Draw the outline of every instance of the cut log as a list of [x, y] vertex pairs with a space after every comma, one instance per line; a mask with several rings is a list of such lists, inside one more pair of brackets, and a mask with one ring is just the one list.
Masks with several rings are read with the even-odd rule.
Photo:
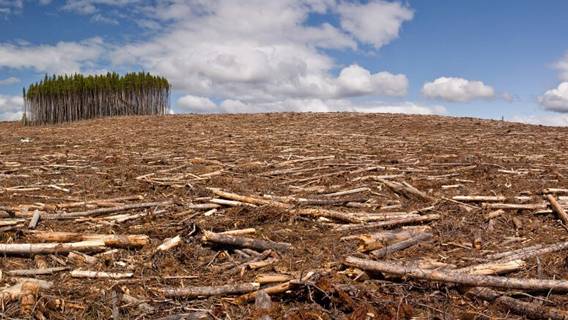
[[100, 271], [78, 270], [74, 270], [69, 274], [74, 278], [99, 278], [118, 279], [131, 278], [134, 274], [131, 272], [120, 273], [118, 272], [104, 272]]
[[249, 203], [239, 201], [222, 199], [211, 199], [210, 202], [211, 203], [228, 206], [240, 207], [241, 206], [257, 207], [256, 205]]
[[393, 220], [377, 222], [364, 224], [351, 224], [338, 226], [334, 229], [337, 231], [351, 231], [362, 230], [375, 229], [383, 227], [389, 227], [407, 224], [416, 223], [428, 222], [440, 219], [440, 215], [436, 214], [430, 214], [417, 217], [406, 218], [402, 219], [393, 219]]
[[568, 249], [568, 241], [564, 241], [566, 242], [562, 242], [546, 246], [540, 248], [534, 249], [536, 246], [518, 250], [516, 253], [510, 254], [497, 261], [504, 262], [519, 259], [526, 259], [546, 254], [563, 250]]
[[455, 196], [451, 199], [458, 201], [465, 202], [501, 202], [506, 200], [506, 197], [502, 196]]
[[155, 207], [164, 206], [168, 206], [172, 205], [172, 201], [165, 201], [163, 202], [156, 202], [144, 203], [132, 204], [116, 207], [107, 208], [103, 208], [78, 212], [68, 212], [52, 214], [48, 215], [44, 215], [43, 219], [53, 220], [57, 220], [74, 219], [82, 217], [88, 217], [101, 215], [130, 210], [137, 209], [141, 209]]
[[31, 269], [27, 269], [11, 270], [5, 271], [5, 273], [11, 276], [29, 276], [46, 275], [50, 275], [54, 273], [64, 271], [70, 269], [66, 267], [54, 267], [52, 268]]
[[371, 189], [367, 187], [360, 187], [362, 188], [358, 188], [349, 190], [342, 191], [326, 194], [322, 195], [325, 197], [334, 197], [348, 195], [364, 192], [370, 191]]
[[230, 230], [222, 232], [220, 232], [220, 234], [231, 235], [236, 235], [249, 234], [256, 233], [256, 229], [254, 228], [245, 228], [247, 229]]
[[339, 211], [320, 209], [304, 208], [306, 209], [300, 209], [292, 210], [291, 213], [300, 215], [316, 217], [322, 217], [334, 219], [339, 221], [343, 221], [353, 223], [362, 223], [363, 220], [356, 216], [350, 213], [341, 212]]
[[475, 275], [446, 270], [442, 271], [434, 270], [426, 270], [411, 266], [407, 266], [383, 261], [374, 261], [350, 256], [345, 259], [345, 265], [356, 267], [367, 271], [380, 272], [419, 279], [460, 284], [464, 285], [526, 290], [551, 290], [564, 292], [568, 291], [568, 280], [563, 280], [528, 279], [510, 278], [497, 276]]
[[256, 283], [243, 283], [239, 284], [232, 284], [220, 286], [194, 287], [177, 288], [173, 288], [163, 289], [164, 295], [169, 298], [192, 298], [214, 296], [220, 296], [240, 294], [249, 292], [257, 290], [260, 288], [260, 284]]
[[146, 235], [117, 235], [95, 234], [86, 234], [70, 232], [55, 232], [33, 231], [29, 233], [34, 240], [46, 242], [65, 242], [78, 241], [99, 240], [104, 241], [105, 245], [109, 247], [130, 248], [142, 247], [150, 243], [150, 238]]
[[525, 267], [526, 265], [525, 261], [517, 259], [505, 262], [493, 262], [475, 265], [454, 270], [454, 271], [472, 274], [481, 275], [488, 275], [501, 274], [516, 271]]
[[568, 215], [565, 211], [560, 205], [554, 197], [554, 196], [550, 194], [546, 195], [547, 199], [550, 203], [553, 210], [559, 217], [563, 222], [566, 225], [568, 225]]
[[134, 196], [128, 196], [106, 199], [100, 199], [84, 201], [59, 204], [55, 206], [60, 209], [71, 208], [81, 207], [85, 206], [89, 204], [103, 205], [107, 203], [113, 203], [123, 201], [138, 200], [142, 200], [145, 198], [141, 195], [138, 195]]
[[35, 210], [32, 217], [30, 222], [28, 226], [29, 229], [35, 229], [39, 221], [41, 215], [40, 212], [41, 211]]
[[82, 253], [74, 252], [70, 252], [68, 255], [68, 260], [77, 265], [86, 264], [91, 265], [97, 263], [98, 259], [94, 257]]
[[549, 206], [545, 203], [513, 204], [503, 203], [484, 203], [483, 202], [482, 207], [486, 209], [507, 209], [528, 210], [538, 210], [545, 209]]
[[412, 196], [417, 197], [424, 200], [431, 201], [433, 200], [433, 198], [409, 184], [405, 182], [401, 183], [390, 181], [383, 179], [376, 179], [379, 181], [394, 191], [394, 192], [408, 196]]
[[403, 250], [424, 241], [429, 240], [434, 236], [430, 233], [423, 233], [413, 236], [413, 237], [385, 247], [377, 250], [375, 250], [370, 253], [373, 257], [378, 258], [382, 258], [386, 256], [395, 252]]
[[18, 283], [14, 285], [4, 289], [0, 289], [0, 302], [7, 303], [11, 301], [14, 301], [18, 299], [22, 296], [22, 287], [24, 283], [34, 283], [41, 289], [50, 289], [53, 285], [53, 283], [48, 281], [34, 279], [28, 278], [22, 278], [18, 279]]
[[179, 235], [175, 236], [166, 240], [160, 245], [156, 248], [156, 252], [163, 251], [167, 251], [181, 244], [182, 240], [181, 236]]
[[290, 205], [271, 200], [253, 197], [248, 196], [244, 196], [233, 193], [226, 192], [216, 188], [207, 188], [216, 195], [228, 199], [238, 201], [251, 204], [258, 205], [267, 205], [284, 208], [288, 208]]
[[250, 248], [263, 251], [266, 250], [271, 249], [279, 251], [284, 251], [290, 249], [292, 245], [289, 243], [275, 242], [257, 239], [235, 236], [228, 235], [204, 231], [204, 234], [202, 238], [203, 241], [245, 248]]
[[271, 283], [279, 283], [288, 281], [292, 279], [292, 276], [285, 274], [262, 274], [257, 276], [256, 275], [255, 282], [262, 284]]
[[508, 311], [511, 311], [522, 316], [532, 319], [543, 319], [564, 320], [568, 320], [568, 312], [563, 310], [549, 307], [538, 304], [521, 301], [503, 294], [503, 293], [486, 288], [477, 287], [468, 290], [467, 295], [477, 297], [487, 301], [493, 302], [498, 306]]
[[[268, 287], [262, 289], [266, 294], [273, 295], [283, 293], [290, 289], [291, 287], [291, 283], [292, 282], [289, 281], [276, 285]], [[259, 291], [255, 291], [243, 295], [237, 298], [235, 301], [238, 304], [243, 304], [255, 300], [257, 295]]]
[[6, 244], [0, 244], [0, 254], [17, 255], [49, 254], [64, 253], [68, 253], [72, 251], [79, 251], [90, 252], [103, 251], [105, 248], [105, 242], [101, 240], [89, 240], [85, 241], [68, 243], [28, 243]]

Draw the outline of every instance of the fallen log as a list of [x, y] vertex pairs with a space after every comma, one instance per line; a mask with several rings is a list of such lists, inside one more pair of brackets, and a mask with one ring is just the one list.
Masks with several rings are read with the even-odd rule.
[[503, 293], [486, 288], [476, 287], [478, 288], [473, 288], [467, 291], [466, 295], [477, 297], [487, 301], [493, 302], [498, 306], [504, 309], [526, 317], [532, 319], [543, 319], [564, 320], [568, 320], [568, 312], [560, 309], [548, 307], [543, 305], [521, 301], [517, 299], [504, 295]]
[[493, 262], [480, 264], [462, 268], [453, 271], [466, 273], [470, 274], [483, 275], [488, 275], [501, 274], [519, 270], [525, 267], [526, 265], [525, 261], [519, 259], [503, 262]]
[[498, 261], [507, 261], [519, 259], [525, 259], [546, 254], [563, 250], [568, 249], [568, 241], [554, 244], [534, 250], [526, 250], [518, 252], [518, 253], [507, 256]]
[[95, 234], [86, 234], [70, 232], [56, 232], [34, 231], [28, 232], [34, 240], [48, 242], [63, 242], [80, 241], [97, 240], [104, 241], [105, 246], [112, 247], [128, 248], [133, 247], [141, 247], [150, 243], [150, 238], [146, 235], [117, 235]]
[[433, 198], [409, 184], [405, 182], [401, 183], [390, 181], [383, 179], [376, 179], [397, 193], [401, 193], [406, 196], [411, 195], [420, 198], [424, 200], [431, 201], [433, 200]]
[[483, 203], [482, 206], [485, 209], [507, 209], [528, 210], [538, 210], [545, 209], [549, 206], [545, 203], [535, 203], [521, 204], [499, 203]]
[[271, 200], [253, 197], [239, 195], [234, 193], [226, 192], [216, 188], [207, 188], [216, 195], [228, 199], [238, 201], [251, 204], [258, 205], [268, 205], [278, 207], [287, 208], [291, 205]]
[[271, 249], [279, 251], [284, 251], [289, 249], [293, 246], [289, 243], [276, 242], [250, 238], [235, 236], [204, 231], [204, 234], [202, 238], [203, 241], [245, 248], [250, 248], [263, 251], [266, 250]]
[[35, 210], [28, 226], [28, 229], [35, 229], [38, 223], [41, 216], [40, 212], [37, 210]]
[[530, 290], [552, 290], [565, 292], [568, 291], [568, 280], [527, 279], [523, 279], [494, 276], [465, 274], [460, 272], [446, 270], [442, 271], [438, 270], [426, 270], [411, 266], [407, 266], [383, 261], [374, 261], [350, 256], [345, 259], [345, 265], [359, 268], [368, 271], [380, 272], [419, 279], [451, 283], [474, 286], [491, 287], [511, 289]]
[[492, 254], [487, 255], [486, 258], [490, 260], [495, 260], [503, 258], [521, 253], [528, 252], [543, 248], [546, 245], [542, 244], [538, 244], [532, 246], [513, 250], [509, 251]]
[[332, 193], [322, 195], [322, 196], [327, 197], [334, 197], [348, 195], [364, 192], [370, 191], [371, 189], [367, 187], [363, 187], [359, 188], [349, 190], [341, 191], [340, 191]]
[[383, 227], [389, 227], [407, 224], [414, 223], [418, 223], [427, 222], [440, 219], [440, 215], [436, 214], [431, 214], [427, 215], [400, 219], [393, 219], [393, 220], [377, 222], [364, 224], [350, 224], [338, 226], [334, 229], [337, 231], [351, 231], [371, 229], [375, 229]]
[[24, 283], [33, 283], [37, 284], [40, 289], [50, 289], [53, 285], [53, 283], [49, 281], [41, 280], [30, 278], [21, 278], [17, 279], [18, 283], [7, 288], [0, 290], [0, 302], [6, 303], [17, 300], [22, 296], [22, 287]]
[[291, 213], [300, 215], [316, 217], [323, 217], [353, 223], [362, 223], [363, 220], [356, 216], [352, 214], [338, 211], [321, 209], [306, 208], [304, 209], [300, 209], [292, 210]]
[[43, 218], [49, 220], [56, 220], [75, 219], [80, 217], [95, 216], [130, 210], [135, 209], [139, 209], [155, 207], [162, 206], [168, 206], [173, 203], [170, 201], [165, 201], [163, 202], [156, 202], [144, 203], [132, 204], [116, 207], [95, 209], [79, 212], [68, 212], [52, 214], [48, 215], [44, 215]]
[[175, 236], [166, 240], [156, 248], [156, 252], [163, 251], [167, 251], [181, 244], [182, 240], [181, 236], [179, 235]]
[[506, 200], [506, 197], [502, 196], [455, 196], [451, 198], [456, 201], [469, 202], [501, 202]]
[[[291, 283], [292, 282], [289, 281], [276, 285], [268, 287], [262, 289], [266, 294], [273, 295], [283, 293], [290, 289], [291, 287]], [[239, 297], [235, 300], [235, 303], [239, 304], [243, 304], [255, 300], [257, 295], [259, 291], [254, 291], [243, 295]]]
[[17, 255], [49, 254], [64, 253], [68, 253], [74, 251], [94, 252], [99, 251], [103, 251], [105, 248], [105, 242], [101, 240], [88, 240], [86, 241], [67, 243], [27, 243], [5, 244], [0, 244], [0, 254]]
[[134, 275], [133, 274], [132, 272], [121, 273], [117, 272], [104, 272], [100, 271], [80, 270], [74, 270], [70, 272], [71, 277], [76, 278], [98, 278], [119, 279], [130, 278]]
[[553, 195], [549, 194], [546, 196], [553, 210], [559, 217], [563, 222], [566, 225], [568, 225], [568, 215], [565, 211], [560, 205]]
[[218, 286], [195, 287], [175, 288], [162, 289], [162, 291], [166, 297], [171, 298], [192, 298], [214, 296], [219, 296], [240, 294], [249, 292], [257, 290], [260, 288], [260, 284], [256, 283], [243, 283], [239, 284], [233, 284]]
[[23, 269], [11, 270], [5, 271], [6, 274], [10, 276], [29, 276], [46, 275], [50, 275], [54, 273], [64, 271], [70, 269], [67, 267], [55, 267], [51, 268], [29, 269]]
[[420, 233], [406, 240], [404, 240], [377, 250], [371, 251], [371, 255], [376, 258], [382, 258], [386, 256], [395, 252], [400, 251], [415, 245], [421, 242], [431, 239], [434, 236], [430, 233]]

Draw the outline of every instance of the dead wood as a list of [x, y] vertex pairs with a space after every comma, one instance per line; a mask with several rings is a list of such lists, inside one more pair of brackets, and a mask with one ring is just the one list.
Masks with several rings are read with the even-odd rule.
[[378, 258], [382, 258], [387, 256], [395, 252], [411, 247], [420, 243], [421, 242], [429, 240], [434, 236], [430, 233], [421, 233], [415, 235], [410, 238], [385, 247], [380, 249], [375, 250], [370, 253], [373, 257]]
[[231, 284], [220, 286], [196, 287], [174, 288], [169, 288], [161, 290], [166, 297], [173, 298], [193, 298], [213, 296], [220, 296], [240, 294], [258, 290], [261, 286], [257, 283], [242, 283], [238, 284]]
[[436, 270], [425, 270], [411, 266], [407, 266], [383, 261], [375, 261], [348, 256], [345, 261], [347, 265], [359, 268], [367, 271], [380, 272], [419, 279], [460, 284], [464, 285], [527, 290], [551, 290], [564, 292], [568, 291], [568, 281], [564, 280], [524, 279], [493, 276], [475, 275], [446, 270], [442, 271]]
[[293, 246], [289, 243], [275, 242], [257, 239], [234, 236], [223, 234], [216, 233], [205, 231], [202, 240], [206, 242], [214, 243], [245, 248], [249, 248], [262, 251], [270, 249], [280, 251], [285, 251], [291, 248]]

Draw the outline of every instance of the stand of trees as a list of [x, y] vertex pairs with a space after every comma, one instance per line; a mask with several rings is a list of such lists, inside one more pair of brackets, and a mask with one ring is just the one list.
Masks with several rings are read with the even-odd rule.
[[162, 115], [167, 113], [169, 109], [169, 101], [170, 85], [165, 78], [151, 75], [147, 73], [142, 72], [138, 73], [129, 73], [123, 76], [116, 73], [108, 73], [104, 75], [94, 75], [84, 76], [79, 74], [47, 77], [23, 90], [24, 104], [24, 111], [23, 122], [30, 125], [58, 123], [109, 116], [132, 115]]

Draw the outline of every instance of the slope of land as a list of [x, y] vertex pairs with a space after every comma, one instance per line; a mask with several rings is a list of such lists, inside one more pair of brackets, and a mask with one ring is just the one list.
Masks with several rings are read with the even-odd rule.
[[[458, 274], [456, 269], [495, 261], [494, 254], [541, 244], [548, 245], [568, 240], [568, 232], [558, 215], [567, 200], [559, 189], [568, 187], [568, 129], [542, 127], [494, 121], [426, 116], [309, 113], [305, 114], [202, 115], [102, 119], [58, 126], [24, 127], [16, 123], [0, 123], [0, 246], [1, 289], [4, 300], [3, 317], [42, 316], [51, 319], [81, 318], [94, 319], [159, 318], [178, 314], [170, 319], [243, 319], [267, 316], [277, 319], [487, 318], [523, 318], [507, 301], [530, 303], [530, 307], [568, 310], [568, 299], [559, 290], [494, 288], [500, 298], [482, 298], [465, 285], [363, 270], [345, 262], [347, 256]], [[262, 287], [280, 286], [280, 292], [269, 291], [272, 301], [267, 309], [244, 300], [241, 293], [227, 293], [205, 297], [169, 297], [167, 289], [260, 282], [265, 275], [278, 275], [285, 284], [263, 282]], [[565, 250], [524, 256], [500, 276], [513, 278], [566, 279], [568, 274]], [[69, 249], [62, 245], [37, 254], [29, 253], [40, 243], [71, 243], [89, 239], [90, 234], [140, 236], [91, 242], [92, 247]], [[215, 244], [215, 233], [252, 228], [234, 236], [269, 241], [252, 244]], [[374, 251], [404, 239], [404, 233], [426, 234], [419, 243], [399, 251]], [[182, 240], [161, 251], [158, 247], [175, 236]], [[36, 211], [41, 217], [35, 229], [27, 227]], [[103, 272], [116, 272], [121, 279], [100, 278]], [[23, 270], [35, 273], [54, 267], [53, 274], [27, 275]], [[457, 196], [492, 196], [474, 202]], [[497, 211], [501, 203], [516, 204], [515, 208]], [[32, 289], [22, 292], [17, 283], [31, 283]], [[36, 282], [20, 278], [44, 279], [37, 292]], [[19, 250], [12, 244], [35, 244]], [[81, 278], [81, 270], [97, 271]], [[551, 208], [550, 201], [556, 202], [560, 208]], [[74, 232], [66, 235], [52, 232]]]

